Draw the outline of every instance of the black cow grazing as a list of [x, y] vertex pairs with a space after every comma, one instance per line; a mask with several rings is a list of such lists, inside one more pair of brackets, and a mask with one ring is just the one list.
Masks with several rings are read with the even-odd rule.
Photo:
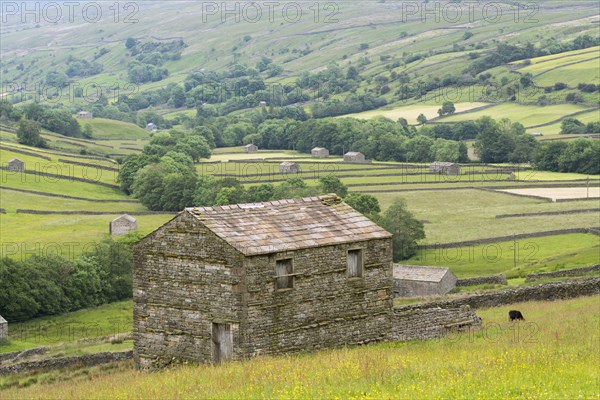
[[509, 321], [522, 320], [524, 320], [524, 318], [521, 312], [517, 310], [510, 310], [509, 313]]

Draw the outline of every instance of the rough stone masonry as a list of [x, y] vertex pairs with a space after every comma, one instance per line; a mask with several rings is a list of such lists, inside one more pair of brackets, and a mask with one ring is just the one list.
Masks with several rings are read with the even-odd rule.
[[392, 340], [398, 333], [393, 330], [393, 287], [391, 235], [333, 195], [242, 205], [188, 209], [141, 241], [135, 248], [134, 289], [134, 358], [139, 369], [152, 369], [177, 361], [218, 362], [227, 359], [240, 359], [261, 354], [280, 354], [339, 346]]

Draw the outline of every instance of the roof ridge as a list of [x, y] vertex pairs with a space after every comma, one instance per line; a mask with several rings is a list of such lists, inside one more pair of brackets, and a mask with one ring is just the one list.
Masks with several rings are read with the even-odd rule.
[[342, 203], [343, 200], [335, 193], [333, 193], [324, 195], [290, 199], [275, 200], [266, 202], [244, 203], [230, 205], [197, 207], [191, 207], [185, 208], [185, 211], [193, 213], [211, 212], [238, 209], [248, 209], [261, 208], [293, 204], [312, 203], [320, 201], [327, 206]]

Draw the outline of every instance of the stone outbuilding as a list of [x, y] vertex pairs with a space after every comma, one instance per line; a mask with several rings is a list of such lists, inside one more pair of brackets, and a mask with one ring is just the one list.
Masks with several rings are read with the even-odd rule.
[[258, 152], [258, 146], [257, 146], [253, 144], [249, 144], [244, 146], [244, 151], [247, 153], [253, 153]]
[[286, 174], [295, 173], [299, 173], [301, 169], [300, 168], [299, 164], [294, 162], [282, 162], [279, 167], [280, 172]]
[[9, 171], [20, 172], [24, 172], [25, 168], [25, 164], [22, 160], [16, 158], [10, 159], [7, 164], [8, 164], [8, 169]]
[[236, 360], [263, 354], [280, 354], [389, 340], [392, 332], [393, 304], [392, 244], [390, 234], [347, 205], [336, 194], [317, 197], [249, 204], [187, 209], [139, 242], [134, 251], [133, 295], [134, 305], [134, 359], [138, 368], [150, 369], [176, 362], [218, 362], [229, 359]]
[[8, 341], [8, 323], [0, 314], [0, 343]]
[[158, 128], [157, 129], [157, 125], [151, 122], [146, 125], [146, 130], [150, 132], [156, 132]]
[[127, 214], [124, 214], [117, 218], [112, 221], [109, 225], [109, 231], [112, 236], [120, 236], [125, 235], [130, 232], [137, 231], [138, 228], [137, 224], [137, 220], [133, 217]]
[[328, 158], [329, 156], [329, 150], [325, 148], [320, 147], [316, 147], [311, 150], [311, 154], [313, 158]]
[[81, 111], [76, 114], [77, 118], [82, 119], [93, 119], [93, 115], [91, 112], [87, 111]]
[[367, 163], [365, 156], [362, 153], [358, 152], [349, 152], [344, 155], [344, 162], [353, 163]]
[[531, 132], [530, 135], [534, 137], [542, 137], [543, 135], [543, 133], [539, 132]]
[[398, 297], [415, 297], [435, 295], [443, 295], [448, 293], [456, 287], [457, 277], [447, 268], [394, 264], [393, 270], [394, 280], [394, 294]]
[[430, 165], [429, 172], [433, 173], [449, 175], [460, 175], [460, 165], [450, 162], [435, 162]]

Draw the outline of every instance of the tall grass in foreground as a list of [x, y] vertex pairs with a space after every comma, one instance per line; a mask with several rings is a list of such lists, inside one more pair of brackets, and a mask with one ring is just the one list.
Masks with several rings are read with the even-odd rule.
[[[183, 366], [155, 373], [139, 373], [122, 366], [113, 370], [96, 370], [70, 380], [47, 385], [37, 383], [21, 390], [12, 388], [0, 393], [0, 398], [145, 398], [200, 398], [204, 399], [263, 398], [340, 398], [380, 399], [467, 398], [493, 399], [506, 398], [532, 399], [581, 398], [600, 398], [598, 358], [600, 354], [599, 330], [600, 320], [600, 296], [550, 302], [531, 302], [479, 311], [485, 329], [427, 342], [391, 343], [333, 350], [283, 357], [263, 357], [217, 366]], [[521, 309], [527, 321], [516, 323], [507, 322], [507, 311], [512, 308]]]

